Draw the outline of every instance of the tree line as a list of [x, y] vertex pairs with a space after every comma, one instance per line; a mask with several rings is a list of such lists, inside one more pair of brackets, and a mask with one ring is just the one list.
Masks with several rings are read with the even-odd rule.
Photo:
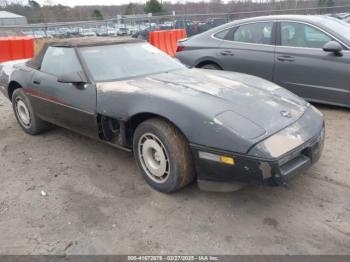
[[[30, 24], [31, 23], [60, 22], [67, 21], [78, 21], [96, 19], [96, 20], [114, 17], [118, 15], [131, 15], [152, 13], [154, 15], [163, 15], [175, 13], [179, 15], [192, 14], [227, 13], [251, 12], [259, 10], [276, 10], [301, 8], [302, 9], [320, 7], [331, 7], [337, 5], [346, 5], [350, 4], [350, 0], [256, 0], [234, 0], [227, 2], [220, 0], [203, 1], [199, 2], [183, 1], [175, 3], [169, 1], [149, 0], [144, 4], [136, 3], [132, 3], [120, 5], [106, 6], [82, 6], [70, 7], [59, 4], [55, 4], [50, 0], [46, 0], [42, 6], [34, 0], [24, 1], [26, 0], [17, 0], [16, 2], [5, 0], [0, 0], [0, 10], [4, 10], [26, 16]], [[242, 14], [243, 18], [247, 14]]]

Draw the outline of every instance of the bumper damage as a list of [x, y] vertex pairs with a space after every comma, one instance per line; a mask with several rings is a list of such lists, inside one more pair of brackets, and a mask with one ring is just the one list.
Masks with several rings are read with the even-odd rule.
[[[206, 190], [223, 192], [234, 191], [243, 184], [252, 184], [276, 186], [285, 184], [291, 178], [301, 174], [311, 166], [318, 161], [322, 153], [325, 136], [325, 132], [324, 123], [322, 117], [318, 116], [319, 120], [317, 124], [310, 126], [310, 128], [305, 128], [306, 122], [310, 120], [310, 113], [291, 126], [282, 131], [275, 136], [279, 138], [277, 144], [274, 145], [274, 151], [278, 151], [282, 152], [287, 143], [283, 143], [283, 136], [285, 136], [287, 141], [292, 138], [304, 140], [296, 145], [291, 149], [279, 156], [274, 157], [269, 153], [265, 141], [263, 141], [254, 147], [246, 154], [239, 154], [217, 150], [196, 145], [191, 145], [195, 161], [199, 188]], [[230, 161], [220, 161], [220, 159], [233, 159]], [[293, 134], [287, 130], [292, 130]], [[215, 160], [216, 155], [219, 160]], [[260, 153], [265, 150], [264, 154]]]

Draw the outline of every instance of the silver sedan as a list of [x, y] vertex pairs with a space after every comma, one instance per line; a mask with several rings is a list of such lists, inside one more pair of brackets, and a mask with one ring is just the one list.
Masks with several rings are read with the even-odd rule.
[[177, 52], [177, 58], [185, 64], [194, 67], [234, 71], [258, 76], [274, 82], [282, 86], [312, 102], [318, 102], [350, 107], [350, 51], [350, 26], [341, 20], [324, 16], [288, 15], [278, 15], [252, 18], [231, 22], [190, 38], [180, 41]]

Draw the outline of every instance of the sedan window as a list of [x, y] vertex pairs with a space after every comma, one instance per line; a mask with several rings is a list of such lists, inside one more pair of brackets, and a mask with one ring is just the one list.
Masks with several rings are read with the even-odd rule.
[[82, 68], [79, 61], [73, 48], [55, 47], [49, 47], [46, 52], [41, 65], [41, 71], [50, 74], [57, 76], [61, 76], [69, 73], [76, 72], [81, 72]]
[[272, 31], [273, 23], [271, 22], [261, 22], [257, 23], [253, 23], [240, 26], [235, 32], [233, 38], [234, 41], [247, 43], [260, 44], [271, 44]]
[[311, 26], [305, 24], [293, 22], [281, 22], [281, 42], [282, 46], [300, 47], [309, 48], [323, 48], [324, 44], [332, 40], [329, 36], [317, 29]]
[[226, 39], [227, 36], [231, 29], [227, 29], [225, 30], [215, 34], [214, 37], [218, 38], [219, 39]]

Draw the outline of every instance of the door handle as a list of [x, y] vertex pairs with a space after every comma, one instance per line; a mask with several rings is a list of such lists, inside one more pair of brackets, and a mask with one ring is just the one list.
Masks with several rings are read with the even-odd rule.
[[33, 83], [37, 85], [40, 85], [42, 83], [38, 80], [34, 80]]
[[225, 51], [221, 51], [220, 54], [224, 56], [234, 56], [234, 55], [232, 51], [224, 50]]
[[284, 62], [285, 61], [289, 62], [293, 62], [294, 60], [295, 59], [291, 56], [281, 56], [277, 57], [278, 60]]

